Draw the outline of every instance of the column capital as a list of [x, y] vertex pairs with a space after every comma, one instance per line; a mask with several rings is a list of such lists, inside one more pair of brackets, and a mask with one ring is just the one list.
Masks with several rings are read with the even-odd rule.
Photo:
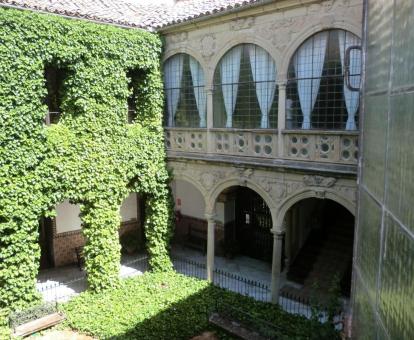
[[205, 215], [204, 215], [207, 221], [210, 222], [215, 222], [216, 214], [210, 213], [205, 213]]
[[275, 227], [271, 230], [272, 234], [273, 232], [274, 238], [280, 239], [283, 238], [284, 234], [285, 236], [285, 231], [281, 231], [280, 229], [282, 228], [278, 227]]
[[280, 80], [282, 81], [277, 81], [277, 86], [279, 87], [279, 91], [281, 90], [285, 90], [287, 86], [287, 81], [285, 80]]

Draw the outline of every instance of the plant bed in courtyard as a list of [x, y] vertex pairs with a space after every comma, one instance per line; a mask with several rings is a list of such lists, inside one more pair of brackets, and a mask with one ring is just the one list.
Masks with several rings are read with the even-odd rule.
[[124, 280], [119, 288], [110, 290], [100, 293], [83, 293], [69, 302], [61, 306], [67, 317], [66, 325], [74, 330], [102, 339], [189, 339], [206, 331], [215, 331], [219, 338], [227, 338], [224, 332], [214, 328], [208, 321], [208, 317], [218, 301], [228, 304], [254, 316], [255, 318], [276, 324], [281, 331], [277, 339], [332, 339], [339, 338], [338, 334], [327, 324], [323, 325], [317, 322], [299, 316], [288, 314], [275, 305], [256, 301], [250, 298], [212, 286], [208, 282], [188, 277], [172, 272], [166, 273], [147, 273], [141, 276]]

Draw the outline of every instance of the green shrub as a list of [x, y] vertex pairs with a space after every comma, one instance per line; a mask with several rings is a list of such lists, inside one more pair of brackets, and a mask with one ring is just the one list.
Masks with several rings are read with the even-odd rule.
[[[0, 308], [8, 306], [14, 309], [19, 309], [39, 299], [35, 289], [35, 280], [38, 272], [40, 255], [38, 228], [40, 217], [54, 215], [53, 207], [65, 199], [80, 205], [83, 233], [86, 238], [84, 253], [90, 290], [98, 291], [118, 286], [120, 247], [118, 236], [120, 205], [130, 192], [137, 192], [148, 196], [147, 217], [145, 227], [150, 264], [155, 271], [172, 268], [168, 255], [168, 243], [171, 236], [171, 205], [163, 141], [162, 116], [163, 96], [160, 66], [161, 41], [157, 35], [138, 29], [126, 29], [48, 15], [0, 7], [0, 268]], [[43, 70], [51, 65], [65, 70], [60, 98], [62, 115], [58, 123], [46, 127], [44, 120], [48, 110], [45, 101], [47, 90]], [[137, 108], [137, 117], [132, 124], [127, 124], [127, 99], [133, 91]], [[140, 75], [136, 80], [129, 79], [128, 74]], [[128, 86], [129, 81], [135, 86], [132, 90]]]
[[67, 316], [67, 325], [76, 330], [87, 333], [102, 339], [188, 339], [207, 330], [215, 330], [208, 322], [208, 315], [218, 301], [225, 303], [249, 313], [260, 319], [277, 324], [283, 329], [280, 339], [338, 339], [338, 334], [329, 327], [310, 321], [303, 317], [289, 314], [283, 311], [277, 306], [267, 303], [259, 302], [247, 297], [212, 286], [208, 282], [170, 272], [171, 273], [149, 273], [123, 281], [121, 287], [98, 294], [87, 292], [80, 295], [68, 303], [61, 306]]
[[0, 339], [9, 339], [10, 335], [10, 331], [8, 325], [7, 318], [8, 314], [6, 310], [1, 310], [0, 308]]

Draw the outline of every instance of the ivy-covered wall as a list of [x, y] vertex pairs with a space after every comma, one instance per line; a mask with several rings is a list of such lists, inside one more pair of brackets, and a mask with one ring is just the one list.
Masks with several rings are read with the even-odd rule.
[[[157, 35], [140, 30], [120, 28], [23, 11], [0, 8], [0, 309], [6, 307], [18, 308], [37, 299], [35, 285], [39, 264], [38, 226], [40, 217], [52, 214], [54, 206], [65, 199], [80, 204], [83, 231], [88, 241], [84, 247], [89, 287], [96, 291], [117, 285], [120, 257], [120, 248], [117, 230], [120, 224], [120, 205], [130, 192], [144, 193], [147, 198], [146, 226], [147, 246], [153, 270], [163, 270], [171, 268], [167, 247], [171, 234], [171, 205], [163, 143], [162, 116], [163, 97], [159, 63], [162, 43]], [[61, 120], [56, 124], [46, 126], [43, 122], [49, 108], [44, 104], [47, 93], [44, 71], [50, 65], [63, 69], [67, 73], [62, 86]], [[137, 117], [132, 124], [127, 124], [127, 99], [132, 90], [128, 85], [132, 81], [127, 77], [131, 72], [140, 75], [140, 79], [135, 79]]]

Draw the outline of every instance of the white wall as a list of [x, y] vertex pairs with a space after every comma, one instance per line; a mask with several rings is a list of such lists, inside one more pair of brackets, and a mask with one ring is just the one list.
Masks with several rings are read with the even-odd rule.
[[56, 229], [57, 233], [62, 233], [81, 229], [81, 220], [79, 216], [80, 212], [80, 207], [76, 204], [70, 204], [68, 200], [66, 200], [56, 206], [56, 214], [57, 212], [56, 221]]
[[120, 209], [121, 218], [122, 222], [123, 222], [138, 218], [137, 197], [136, 193], [130, 193], [130, 194], [123, 202]]
[[223, 224], [225, 223], [225, 216], [226, 206], [224, 202], [216, 202], [215, 208], [216, 214], [215, 220]]
[[[185, 181], [179, 180], [175, 180], [172, 186], [175, 203], [175, 209], [180, 209], [183, 215], [191, 216], [196, 218], [205, 219], [205, 204], [202, 195], [199, 190], [190, 183]], [[178, 206], [177, 203], [178, 199], [181, 200], [181, 206]]]

